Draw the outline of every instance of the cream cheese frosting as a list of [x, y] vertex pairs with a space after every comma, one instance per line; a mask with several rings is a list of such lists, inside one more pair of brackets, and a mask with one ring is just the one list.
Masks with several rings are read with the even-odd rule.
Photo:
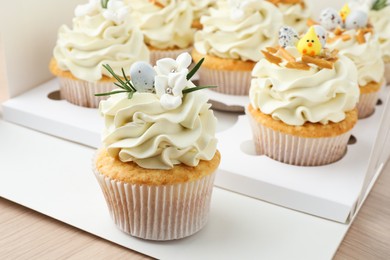
[[208, 98], [204, 93], [198, 91], [184, 95], [182, 104], [174, 110], [167, 110], [161, 104], [157, 95], [152, 93], [135, 93], [132, 99], [128, 99], [126, 94], [113, 95], [108, 100], [100, 102], [100, 111], [105, 120], [105, 130], [103, 134], [103, 142], [111, 156], [118, 156], [122, 162], [134, 162], [143, 168], [154, 169], [170, 169], [176, 164], [184, 163], [189, 166], [197, 166], [200, 160], [211, 160], [215, 154], [217, 141], [215, 137], [216, 121], [210, 106], [207, 102]]
[[306, 5], [296, 4], [286, 4], [280, 3], [278, 4], [278, 8], [283, 14], [284, 20], [284, 24], [290, 26], [295, 29], [298, 33], [302, 33], [306, 31], [307, 29], [307, 20], [310, 18], [311, 14], [309, 9]]
[[260, 50], [267, 46], [276, 45], [278, 38], [278, 31], [283, 23], [283, 14], [272, 4], [265, 1], [260, 1], [251, 0], [247, 1], [230, 1], [228, 5], [218, 1], [218, 8], [214, 8], [210, 9], [210, 16], [201, 16], [201, 23], [204, 28], [195, 34], [195, 42], [194, 46], [198, 52], [205, 55], [210, 54], [222, 58], [256, 61], [260, 60], [261, 56]]
[[[110, 77], [112, 76], [103, 68], [102, 64], [109, 64], [117, 74], [121, 74], [121, 67], [128, 71], [132, 63], [140, 60], [149, 61], [149, 52], [147, 47], [144, 42], [142, 33], [134, 26], [134, 23], [129, 14], [125, 15], [122, 12], [123, 21], [115, 21], [105, 18], [106, 14], [102, 11], [95, 10], [93, 13], [77, 16], [73, 20], [73, 28], [63, 25], [59, 30], [57, 43], [54, 49], [53, 54], [59, 68], [64, 71], [70, 71], [76, 78], [92, 82], [100, 80], [103, 75]], [[108, 13], [108, 16], [116, 16]]]
[[132, 14], [133, 14], [140, 29], [143, 33], [145, 37], [145, 42], [149, 45], [158, 49], [181, 48], [188, 48], [193, 42], [193, 31], [191, 27], [193, 19], [193, 11], [188, 1], [174, 0], [158, 1], [162, 6], [143, 0], [127, 0], [131, 5]]
[[[252, 72], [253, 77], [249, 94], [251, 105], [255, 108], [259, 109], [262, 113], [271, 115], [275, 120], [280, 120], [289, 125], [301, 126], [306, 122], [326, 124], [330, 122], [339, 122], [345, 119], [345, 112], [354, 109], [359, 99], [359, 89], [357, 83], [357, 71], [352, 61], [343, 55], [339, 55], [339, 59], [334, 64], [333, 69], [321, 69], [314, 65], [310, 64], [310, 70], [305, 70], [293, 69], [271, 63], [267, 59], [262, 59], [257, 63]], [[295, 47], [287, 47], [286, 49], [299, 61], [301, 55]], [[282, 57], [277, 52], [277, 56]]]
[[[382, 59], [381, 52], [378, 40], [376, 36], [371, 33], [365, 33], [365, 43], [361, 44], [357, 41], [356, 34], [356, 30], [347, 30], [344, 34], [350, 35], [350, 39], [345, 41], [341, 38], [338, 39], [332, 42], [328, 40], [327, 44], [328, 48], [333, 49], [339, 50], [339, 53], [346, 56], [352, 60], [356, 66], [358, 71], [358, 80], [359, 86], [364, 86], [373, 81], [376, 82], [381, 82], [384, 72], [384, 64]], [[331, 32], [328, 39], [332, 39], [335, 35]]]
[[388, 6], [378, 11], [371, 10], [369, 13], [369, 17], [370, 21], [373, 25], [378, 36], [379, 42], [381, 47], [383, 60], [387, 63], [390, 63], [390, 5], [388, 5]]
[[194, 15], [193, 19], [195, 20], [199, 20], [200, 19], [202, 15], [206, 15], [209, 14], [209, 8], [213, 7], [215, 6], [217, 1], [215, 0], [188, 0], [193, 10], [193, 15]]

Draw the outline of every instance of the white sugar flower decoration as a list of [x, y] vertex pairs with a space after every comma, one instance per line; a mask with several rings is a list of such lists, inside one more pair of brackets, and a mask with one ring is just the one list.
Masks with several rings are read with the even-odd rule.
[[102, 15], [108, 20], [110, 20], [116, 23], [116, 24], [120, 24], [125, 20], [127, 15], [128, 15], [128, 7], [124, 4], [122, 0], [109, 0], [107, 4], [107, 8], [103, 10]]
[[160, 98], [160, 102], [163, 108], [170, 110], [174, 109], [178, 107], [182, 104], [183, 92], [184, 88], [188, 85], [189, 80], [187, 80], [188, 68], [192, 61], [191, 57], [188, 53], [184, 53], [179, 55], [176, 60], [169, 58], [165, 58], [158, 61], [157, 60], [155, 68], [157, 75], [155, 78], [155, 88], [157, 96]]
[[89, 0], [89, 2], [85, 4], [79, 5], [76, 7], [75, 12], [75, 16], [78, 17], [87, 15], [91, 15], [95, 13], [96, 12], [98, 12], [101, 7], [101, 3], [100, 0]]

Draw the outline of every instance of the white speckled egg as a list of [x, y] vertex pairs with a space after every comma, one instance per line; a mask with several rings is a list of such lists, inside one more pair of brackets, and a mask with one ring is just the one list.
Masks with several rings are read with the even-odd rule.
[[325, 49], [325, 46], [327, 38], [327, 31], [322, 26], [318, 25], [315, 25], [313, 26], [317, 36], [319, 39], [321, 43], [323, 49], [324, 47]]
[[343, 23], [342, 24], [342, 20], [339, 14], [335, 9], [331, 8], [327, 8], [322, 11], [319, 19], [321, 27], [322, 26], [327, 30], [331, 31], [335, 29], [339, 26], [342, 27]]
[[299, 39], [297, 32], [291, 27], [287, 26], [282, 26], [279, 31], [279, 45], [284, 48], [285, 48], [288, 46], [295, 46], [296, 44]]
[[149, 63], [142, 61], [138, 61], [131, 65], [130, 72], [131, 81], [138, 92], [149, 92], [151, 93], [155, 91], [154, 88], [154, 82], [156, 74], [155, 70], [153, 68]]
[[367, 13], [364, 12], [359, 10], [355, 10], [348, 15], [346, 19], [345, 24], [346, 29], [350, 30], [351, 29], [355, 29], [362, 28], [366, 27], [368, 22], [368, 18]]

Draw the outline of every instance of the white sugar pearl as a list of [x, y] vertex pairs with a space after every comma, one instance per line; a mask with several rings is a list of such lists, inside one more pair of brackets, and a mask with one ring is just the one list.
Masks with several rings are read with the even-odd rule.
[[156, 75], [156, 73], [152, 66], [148, 63], [147, 62], [139, 61], [140, 62], [136, 62], [131, 66], [130, 71], [130, 73], [131, 81], [138, 92], [154, 92], [154, 79]]

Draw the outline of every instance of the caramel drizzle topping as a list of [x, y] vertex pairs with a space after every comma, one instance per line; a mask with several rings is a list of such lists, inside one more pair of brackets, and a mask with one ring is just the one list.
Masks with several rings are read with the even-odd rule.
[[[332, 43], [339, 39], [342, 39], [342, 41], [347, 41], [351, 39], [353, 37], [349, 36], [351, 35], [345, 34], [345, 30], [340, 28], [341, 27], [337, 27], [333, 32], [335, 35], [335, 37], [331, 38], [330, 37], [327, 41], [328, 43]], [[355, 36], [358, 43], [358, 44], [362, 44], [366, 43], [365, 36], [365, 34], [369, 33], [373, 33], [373, 28], [371, 24], [368, 24], [366, 28], [362, 28], [357, 30], [357, 32]]]
[[[339, 51], [333, 50], [330, 54], [328, 49], [324, 49], [323, 53], [319, 56], [315, 56], [303, 55], [302, 57], [302, 61], [296, 61], [295, 57], [292, 55], [285, 49], [281, 47], [276, 48], [268, 47], [265, 51], [261, 51], [264, 55], [265, 59], [266, 59], [271, 63], [278, 65], [283, 62], [283, 60], [287, 61], [286, 68], [296, 69], [303, 70], [309, 70], [310, 68], [309, 64], [313, 64], [317, 65], [320, 69], [332, 69], [335, 63], [338, 59], [337, 55]], [[282, 58], [274, 54], [278, 53]]]

